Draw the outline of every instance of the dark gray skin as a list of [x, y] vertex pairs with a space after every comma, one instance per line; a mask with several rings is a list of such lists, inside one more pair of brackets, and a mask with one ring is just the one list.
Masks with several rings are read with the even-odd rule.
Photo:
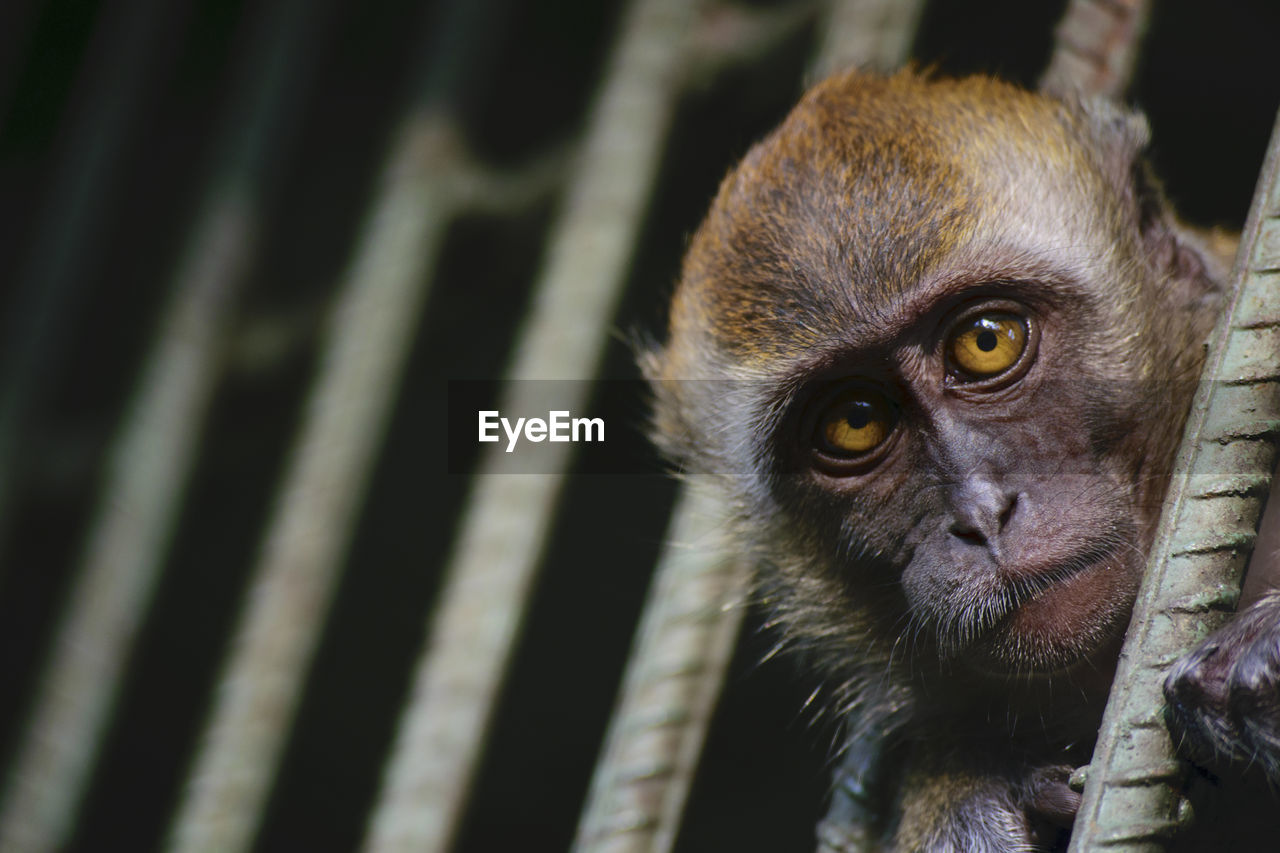
[[1201, 765], [1226, 774], [1249, 768], [1264, 775], [1273, 786], [1280, 787], [1280, 600], [1280, 595], [1272, 593], [1247, 608], [1233, 621], [1209, 637], [1174, 667], [1165, 683], [1166, 721], [1184, 753]]
[[[799, 650], [825, 680], [831, 703], [856, 738], [880, 737], [894, 756], [877, 842], [886, 850], [1016, 851], [1053, 849], [1062, 843], [1079, 801], [1066, 776], [1089, 757], [1210, 330], [1217, 315], [1224, 266], [1210, 247], [1178, 226], [1140, 156], [1147, 137], [1143, 120], [1106, 104], [1062, 101], [989, 80], [931, 81], [906, 71], [891, 78], [846, 73], [822, 83], [728, 176], [689, 249], [672, 307], [668, 342], [643, 358], [656, 395], [656, 439], [677, 467], [725, 495], [733, 510], [738, 543], [759, 560], [759, 596], [773, 612], [783, 643]], [[1277, 705], [1277, 600], [1267, 597], [1190, 659], [1170, 681], [1186, 743], [1239, 757], [1276, 754], [1273, 722]]]

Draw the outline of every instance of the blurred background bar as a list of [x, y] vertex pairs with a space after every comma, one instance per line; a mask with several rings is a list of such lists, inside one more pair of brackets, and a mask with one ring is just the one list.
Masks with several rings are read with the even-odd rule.
[[666, 851], [673, 848], [707, 731], [727, 673], [746, 604], [750, 566], [727, 548], [724, 539], [724, 510], [717, 501], [686, 485], [676, 506], [664, 553], [660, 558], [627, 668], [623, 685], [579, 827], [574, 851]]
[[274, 167], [286, 141], [292, 141], [300, 89], [313, 63], [326, 4], [295, 2], [275, 4], [264, 14], [237, 81], [204, 208], [196, 213], [188, 248], [180, 264], [149, 355], [111, 451], [104, 487], [66, 610], [54, 636], [52, 653], [0, 811], [0, 844], [26, 850], [56, 850], [63, 846], [141, 618], [150, 600], [216, 380], [228, 319], [236, 294], [246, 276], [260, 228], [261, 195], [271, 192]]
[[[458, 828], [505, 671], [512, 654], [570, 460], [567, 446], [538, 473], [513, 474], [509, 456], [499, 443], [482, 456], [460, 523], [457, 547], [448, 564], [440, 603], [429, 619], [428, 638], [385, 777], [381, 799], [372, 816], [365, 849], [372, 851], [447, 851]], [[508, 380], [495, 410], [502, 412], [542, 412], [540, 382], [596, 375], [645, 211], [700, 6], [687, 0], [636, 0], [624, 14], [620, 43], [615, 47], [597, 97], [527, 315], [518, 330]], [[589, 386], [557, 403], [571, 413], [584, 409]]]
[[1071, 0], [1055, 32], [1055, 48], [1041, 81], [1041, 87], [1051, 91], [1072, 91], [1121, 99], [1129, 85], [1150, 13], [1149, 0]]
[[[0, 5], [0, 684], [0, 850], [517, 850], [636, 849], [775, 851], [811, 848], [831, 790], [830, 757], [842, 731], [791, 660], [770, 657], [776, 639], [740, 593], [745, 567], [692, 546], [715, 537], [715, 510], [692, 508], [644, 437], [648, 403], [634, 366], [634, 341], [660, 336], [682, 249], [729, 166], [784, 116], [808, 80], [850, 61], [889, 70], [905, 55], [944, 74], [995, 73], [1032, 86], [1050, 60], [1059, 20], [1075, 67], [1105, 82], [1132, 68], [1131, 96], [1152, 122], [1155, 166], [1180, 211], [1194, 224], [1241, 226], [1280, 96], [1268, 34], [1280, 26], [1280, 6], [1260, 0], [1214, 7], [1113, 2], [676, 0], [266, 0], [18, 0]], [[607, 423], [606, 443], [553, 452], [525, 474], [472, 438], [476, 410], [539, 407], [550, 394]], [[697, 662], [657, 679], [652, 702], [627, 703], [653, 660]], [[1145, 26], [1144, 48], [1120, 64], [1083, 61]], [[617, 826], [636, 818], [616, 847], [590, 827]]]
[[457, 46], [481, 43], [487, 20], [485, 3], [451, 7], [443, 25], [431, 28], [421, 49], [428, 67], [394, 141], [331, 318], [320, 363], [265, 538], [210, 719], [172, 829], [170, 848], [182, 851], [231, 851], [247, 849], [254, 839], [310, 662], [322, 629], [379, 442], [383, 436], [456, 192], [455, 184], [466, 167], [454, 138], [448, 108], [468, 73]]
[[[131, 0], [100, 11], [82, 68], [66, 132], [59, 141], [60, 165], [45, 198], [41, 200], [31, 248], [6, 278], [13, 282], [0, 338], [0, 542], [4, 541], [11, 514], [9, 508], [13, 493], [21, 487], [27, 460], [22, 450], [31, 431], [38, 429], [59, 362], [65, 355], [68, 329], [82, 306], [81, 292], [99, 255], [104, 235], [98, 225], [122, 189], [118, 182], [119, 159], [137, 132], [138, 114], [146, 109], [171, 56], [164, 50], [160, 35], [166, 16], [161, 0]], [[20, 44], [20, 33], [5, 34], [12, 50]]]

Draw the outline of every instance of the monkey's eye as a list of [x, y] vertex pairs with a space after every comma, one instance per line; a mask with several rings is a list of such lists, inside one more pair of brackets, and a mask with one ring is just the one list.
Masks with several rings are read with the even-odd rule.
[[976, 380], [995, 376], [1017, 364], [1027, 346], [1028, 328], [1025, 319], [1008, 313], [987, 313], [978, 315], [961, 322], [952, 332], [947, 344], [947, 352], [952, 365], [965, 377]]
[[879, 447], [890, 434], [896, 418], [891, 404], [877, 391], [867, 388], [856, 388], [844, 392], [831, 399], [821, 411], [815, 425], [814, 444], [820, 452], [838, 459], [849, 459], [867, 454]]

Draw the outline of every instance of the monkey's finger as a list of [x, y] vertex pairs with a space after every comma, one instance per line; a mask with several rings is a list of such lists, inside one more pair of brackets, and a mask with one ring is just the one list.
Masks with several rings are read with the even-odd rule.
[[1038, 818], [1056, 827], [1069, 828], [1073, 823], [1082, 799], [1081, 794], [1071, 789], [1068, 784], [1070, 768], [1062, 767], [1044, 769], [1031, 784], [1030, 797], [1026, 807], [1033, 817]]

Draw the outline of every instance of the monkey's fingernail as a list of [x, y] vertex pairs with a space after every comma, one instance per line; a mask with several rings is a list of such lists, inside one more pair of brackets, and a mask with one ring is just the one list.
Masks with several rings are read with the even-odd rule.
[[1073, 791], [1078, 793], [1082, 793], [1086, 784], [1089, 770], [1089, 765], [1084, 765], [1075, 769], [1071, 774], [1067, 783], [1068, 787]]
[[1194, 823], [1195, 817], [1194, 808], [1190, 800], [1184, 797], [1180, 797], [1177, 805], [1175, 821], [1180, 829], [1184, 829]]

